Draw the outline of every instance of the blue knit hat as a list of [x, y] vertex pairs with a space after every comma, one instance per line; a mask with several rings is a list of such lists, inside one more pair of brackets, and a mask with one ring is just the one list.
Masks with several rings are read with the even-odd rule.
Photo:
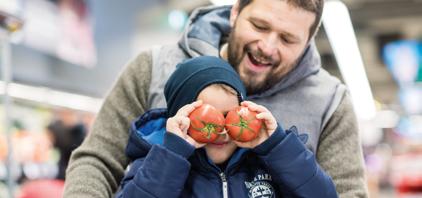
[[210, 56], [203, 56], [195, 58], [189, 59], [177, 65], [175, 70], [168, 80], [164, 88], [164, 92], [167, 104], [168, 114], [169, 117], [174, 116], [181, 107], [194, 101], [203, 89], [212, 84], [225, 84], [233, 88], [238, 94], [239, 102], [241, 102], [246, 94], [246, 90], [239, 76], [229, 63], [219, 58]]

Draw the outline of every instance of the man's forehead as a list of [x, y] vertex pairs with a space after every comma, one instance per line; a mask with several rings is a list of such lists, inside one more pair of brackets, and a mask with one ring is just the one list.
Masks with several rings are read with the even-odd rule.
[[[303, 36], [307, 38], [307, 36], [301, 34], [306, 34], [303, 30], [309, 30], [315, 19], [315, 14], [311, 12], [289, 5], [285, 1], [279, 0], [255, 0], [258, 1], [264, 1], [260, 3], [252, 3], [251, 7], [245, 9], [244, 16], [247, 20], [269, 26], [281, 34], [286, 36], [293, 37]], [[262, 4], [266, 1], [278, 2], [281, 3], [276, 5], [266, 4]]]

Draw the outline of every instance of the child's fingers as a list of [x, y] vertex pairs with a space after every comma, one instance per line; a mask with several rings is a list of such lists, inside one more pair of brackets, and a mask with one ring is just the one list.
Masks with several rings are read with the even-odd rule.
[[262, 112], [256, 115], [256, 118], [266, 120], [273, 122], [275, 122], [275, 119], [273, 115], [268, 111], [266, 112]]
[[265, 120], [264, 121], [268, 129], [275, 129], [277, 127], [277, 123], [276, 120], [272, 114], [268, 111], [267, 112], [263, 112], [256, 115], [258, 116], [255, 116], [259, 119]]
[[179, 117], [180, 121], [179, 119], [180, 129], [185, 133], [186, 133], [188, 128], [189, 128], [190, 124], [190, 119], [187, 117]]
[[190, 125], [190, 119], [187, 117], [179, 116], [175, 116], [173, 117], [168, 119], [167, 122], [167, 126], [166, 126], [168, 130], [170, 129], [173, 131], [171, 132], [176, 132], [182, 134], [186, 134], [188, 129]]
[[202, 105], [202, 101], [201, 100], [197, 100], [199, 101], [196, 101], [190, 104], [188, 104], [184, 106], [177, 111], [176, 116], [182, 116], [186, 117], [189, 116], [190, 113], [198, 107]]
[[203, 103], [203, 101], [201, 100], [196, 100], [198, 101], [194, 101], [193, 103], [190, 103], [196, 108], [202, 105]]
[[244, 106], [248, 107], [250, 105], [254, 103], [250, 101], [243, 101], [242, 100], [241, 105]]
[[167, 131], [180, 135], [184, 134], [183, 133], [181, 129], [180, 128], [180, 122], [178, 118], [179, 117], [172, 117], [167, 120], [167, 124], [166, 125]]
[[178, 110], [175, 116], [179, 116], [186, 117], [196, 108], [191, 104], [189, 104], [184, 106]]
[[267, 108], [261, 105], [259, 105], [250, 101], [244, 101], [240, 104], [243, 104], [241, 105], [249, 108], [247, 109], [251, 109], [249, 110], [259, 112], [263, 112], [270, 111]]

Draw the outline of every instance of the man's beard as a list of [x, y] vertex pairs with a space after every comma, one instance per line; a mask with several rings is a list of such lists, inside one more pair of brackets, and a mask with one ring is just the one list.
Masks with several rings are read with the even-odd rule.
[[[286, 72], [282, 72], [281, 74], [275, 74], [275, 68], [271, 68], [271, 71], [267, 74], [263, 80], [259, 80], [257, 75], [253, 72], [246, 69], [244, 75], [239, 75], [244, 84], [248, 94], [249, 95], [259, 94], [271, 88], [282, 79]], [[232, 31], [229, 35], [227, 52], [228, 56], [228, 61], [239, 74], [240, 74], [240, 64], [243, 59], [247, 56], [247, 52], [251, 53], [255, 55], [261, 56], [262, 53], [260, 51], [254, 50], [247, 46], [244, 46], [241, 52], [242, 47], [239, 44], [234, 37], [235, 33], [235, 27], [233, 27]], [[279, 62], [270, 67], [275, 67], [292, 68], [292, 65], [281, 65]], [[296, 60], [293, 64], [297, 64]]]

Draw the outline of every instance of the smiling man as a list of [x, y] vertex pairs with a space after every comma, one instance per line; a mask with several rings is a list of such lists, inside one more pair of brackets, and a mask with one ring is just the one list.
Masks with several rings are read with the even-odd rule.
[[[132, 120], [149, 109], [166, 106], [163, 91], [166, 80], [175, 69], [176, 64], [188, 58], [205, 55], [218, 56], [229, 61], [239, 74], [247, 89], [248, 99], [266, 107], [271, 111], [279, 123], [289, 133], [294, 134], [301, 140], [293, 146], [302, 146], [308, 149], [309, 160], [315, 160], [324, 172], [313, 172], [305, 173], [291, 172], [289, 168], [274, 170], [288, 178], [285, 186], [295, 186], [295, 188], [285, 188], [286, 193], [292, 195], [303, 186], [319, 186], [305, 181], [296, 181], [295, 174], [309, 174], [309, 179], [315, 174], [326, 174], [332, 178], [339, 197], [367, 197], [364, 173], [362, 152], [359, 141], [357, 124], [348, 93], [344, 85], [321, 68], [319, 55], [312, 39], [319, 28], [324, 0], [240, 0], [234, 6], [212, 7], [200, 8], [194, 11], [181, 40], [175, 45], [163, 46], [143, 52], [128, 64], [106, 99], [90, 133], [82, 145], [73, 153], [67, 173], [65, 197], [112, 197], [129, 162], [124, 152], [128, 137], [129, 125]], [[292, 146], [281, 140], [282, 149], [289, 150]], [[248, 186], [252, 188], [257, 181], [251, 180]], [[284, 155], [272, 160], [284, 160]], [[230, 175], [227, 179], [230, 185]]]

